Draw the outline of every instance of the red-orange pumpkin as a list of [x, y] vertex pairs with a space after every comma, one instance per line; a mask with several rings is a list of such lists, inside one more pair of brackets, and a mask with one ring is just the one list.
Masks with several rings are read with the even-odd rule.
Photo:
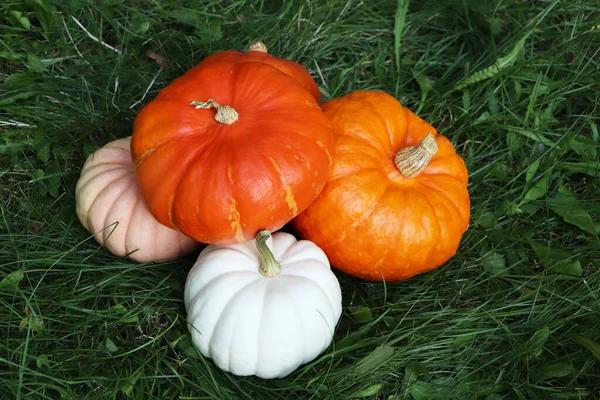
[[333, 266], [351, 275], [373, 281], [393, 281], [405, 279], [440, 266], [455, 254], [461, 238], [469, 225], [470, 201], [467, 189], [468, 173], [464, 162], [447, 139], [439, 135], [433, 127], [404, 107], [391, 95], [375, 91], [358, 91], [323, 104], [323, 108], [332, 125], [335, 138], [332, 169], [324, 190], [308, 209], [294, 220], [294, 225], [302, 237], [311, 240], [324, 250]]
[[[306, 208], [321, 191], [327, 178], [331, 162], [330, 151], [333, 147], [333, 136], [329, 123], [314, 96], [299, 80], [264, 62], [237, 62], [217, 55], [204, 61], [162, 90], [156, 98], [142, 109], [135, 121], [132, 142], [132, 156], [135, 162], [137, 179], [143, 198], [154, 217], [164, 225], [177, 229], [200, 242], [225, 245], [252, 239], [260, 229], [277, 230]], [[242, 57], [259, 57], [251, 53]]]
[[267, 47], [261, 42], [256, 42], [251, 45], [246, 53], [235, 51], [223, 51], [210, 55], [204, 59], [201, 63], [202, 64], [218, 61], [247, 62], [257, 62], [264, 63], [276, 68], [297, 80], [300, 83], [308, 90], [309, 90], [317, 102], [321, 104], [321, 95], [317, 85], [309, 73], [302, 65], [290, 60], [277, 58], [267, 53]]

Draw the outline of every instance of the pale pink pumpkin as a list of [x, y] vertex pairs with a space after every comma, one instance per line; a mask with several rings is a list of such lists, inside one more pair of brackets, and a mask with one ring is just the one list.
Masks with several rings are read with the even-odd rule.
[[160, 224], [148, 211], [141, 197], [137, 186], [134, 166], [131, 155], [130, 146], [131, 137], [112, 141], [88, 157], [83, 167], [76, 188], [76, 210], [79, 220], [88, 231], [113, 254], [120, 256], [126, 256], [135, 261], [142, 262], [177, 258], [189, 253], [198, 248], [199, 243], [177, 231]]

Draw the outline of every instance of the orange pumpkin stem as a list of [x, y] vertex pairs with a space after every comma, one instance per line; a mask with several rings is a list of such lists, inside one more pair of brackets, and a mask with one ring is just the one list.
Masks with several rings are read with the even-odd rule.
[[273, 254], [265, 242], [271, 237], [271, 233], [268, 230], [264, 229], [259, 231], [256, 237], [255, 243], [260, 257], [261, 263], [259, 271], [263, 276], [267, 278], [271, 278], [278, 275], [281, 271], [281, 267], [280, 263], [276, 260]]
[[429, 164], [431, 160], [438, 150], [438, 146], [433, 135], [430, 132], [424, 140], [420, 144], [402, 149], [396, 155], [394, 161], [396, 166], [401, 174], [407, 178], [414, 178], [420, 174]]
[[209, 99], [208, 101], [204, 102], [200, 102], [195, 100], [188, 104], [195, 106], [196, 109], [204, 109], [215, 108], [217, 111], [215, 115], [215, 120], [220, 123], [230, 125], [237, 121], [239, 117], [239, 115], [235, 109], [228, 105], [221, 105], [213, 99]]
[[253, 51], [257, 51], [267, 53], [268, 51], [267, 47], [266, 46], [263, 42], [259, 41], [254, 43], [253, 43], [249, 46], [248, 51], [248, 52]]

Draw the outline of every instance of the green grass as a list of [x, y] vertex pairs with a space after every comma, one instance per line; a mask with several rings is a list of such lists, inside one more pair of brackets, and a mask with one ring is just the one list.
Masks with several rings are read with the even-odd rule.
[[[404, 19], [396, 10], [407, 2], [334, 0], [314, 2], [174, 1], [86, 1], [6, 0], [0, 8], [0, 399], [39, 399], [299, 399], [599, 399], [600, 393], [600, 161], [598, 154], [600, 114], [600, 20], [595, 2], [574, 0], [553, 1], [441, 0], [410, 3]], [[385, 90], [432, 123], [454, 143], [470, 169], [471, 223], [456, 256], [440, 269], [403, 282], [384, 285], [364, 282], [338, 274], [343, 290], [343, 314], [332, 345], [323, 355], [285, 379], [268, 381], [225, 374], [191, 348], [183, 304], [183, 283], [195, 256], [165, 264], [137, 264], [108, 254], [78, 223], [74, 209], [74, 187], [86, 155], [113, 139], [130, 135], [135, 114], [165, 86], [210, 53], [223, 49], [242, 49], [254, 40], [264, 40], [272, 54], [301, 62], [313, 75], [327, 100], [357, 89]], [[147, 56], [149, 50], [164, 56], [163, 67]]]

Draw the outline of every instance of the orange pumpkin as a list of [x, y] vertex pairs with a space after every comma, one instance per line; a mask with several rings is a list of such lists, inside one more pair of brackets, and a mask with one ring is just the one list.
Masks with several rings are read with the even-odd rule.
[[141, 110], [135, 121], [131, 146], [140, 191], [151, 213], [159, 222], [201, 242], [226, 245], [253, 239], [260, 229], [277, 230], [306, 208], [323, 189], [331, 163], [330, 152], [333, 147], [333, 136], [329, 123], [314, 96], [297, 79], [266, 63], [260, 62], [241, 62], [215, 57], [201, 63], [163, 89], [156, 98]]
[[317, 102], [321, 104], [321, 95], [317, 85], [309, 73], [302, 65], [287, 59], [280, 59], [268, 54], [266, 46], [261, 42], [257, 42], [250, 45], [246, 53], [235, 51], [222, 51], [211, 55], [205, 58], [201, 64], [204, 64], [217, 61], [248, 62], [257, 62], [264, 63], [276, 68], [297, 80], [301, 84], [308, 90], [309, 90]]
[[307, 210], [296, 218], [293, 224], [303, 238], [311, 240], [324, 250], [332, 265], [353, 276], [374, 281], [393, 281], [405, 279], [440, 266], [455, 254], [461, 238], [469, 225], [470, 201], [467, 189], [468, 173], [464, 162], [447, 139], [439, 135], [432, 126], [401, 105], [395, 98], [382, 92], [372, 91], [358, 91], [323, 104], [323, 108], [332, 125], [335, 139], [332, 168], [325, 189]]

